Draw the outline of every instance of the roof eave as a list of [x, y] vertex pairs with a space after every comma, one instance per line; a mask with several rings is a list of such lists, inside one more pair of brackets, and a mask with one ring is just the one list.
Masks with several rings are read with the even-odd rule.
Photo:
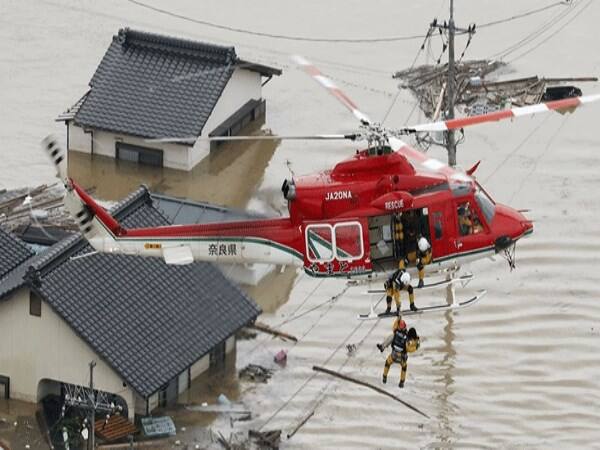
[[259, 73], [263, 76], [268, 77], [275, 76], [279, 76], [282, 74], [282, 70], [277, 68], [240, 59], [237, 59], [237, 67]]

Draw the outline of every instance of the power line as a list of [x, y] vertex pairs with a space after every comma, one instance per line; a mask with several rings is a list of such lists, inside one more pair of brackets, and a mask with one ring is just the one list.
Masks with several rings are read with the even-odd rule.
[[520, 54], [507, 62], [511, 63], [527, 55], [538, 48], [549, 40], [561, 31], [576, 19], [592, 4], [592, 0], [589, 0], [588, 3], [583, 6], [579, 12], [572, 17], [559, 28], [537, 44], [530, 49]]
[[246, 29], [233, 27], [214, 23], [197, 19], [149, 5], [137, 0], [126, 0], [129, 2], [144, 8], [167, 15], [184, 20], [214, 28], [234, 32], [250, 35], [277, 39], [297, 41], [333, 43], [365, 43], [388, 42], [392, 42], [412, 40], [424, 38], [424, 35], [393, 36], [389, 37], [363, 38], [359, 39], [343, 38], [318, 38], [278, 34], [259, 32]]
[[482, 24], [478, 25], [478, 28], [483, 28], [497, 25], [513, 21], [519, 19], [542, 12], [560, 5], [564, 5], [567, 4], [563, 1], [559, 1], [550, 5], [515, 15], [507, 18], [489, 22]]
[[570, 14], [579, 4], [572, 4], [574, 7], [561, 11], [520, 40], [501, 51], [494, 54], [489, 58], [498, 58], [502, 59], [533, 41], [541, 34], [543, 34], [545, 30], [552, 28], [557, 23]]
[[[198, 19], [154, 6], [150, 5], [139, 0], [127, 0], [128, 2], [149, 10], [172, 17], [209, 27], [232, 32], [255, 36], [277, 39], [295, 41], [327, 43], [353, 43], [357, 44], [406, 41], [422, 39], [427, 35], [414, 35], [364, 38], [336, 38], [312, 37], [288, 35], [260, 32], [247, 29], [234, 27], [220, 24]], [[506, 23], [539, 13], [565, 3], [560, 1], [550, 5], [528, 11], [502, 19], [485, 23], [478, 28], [489, 27]]]

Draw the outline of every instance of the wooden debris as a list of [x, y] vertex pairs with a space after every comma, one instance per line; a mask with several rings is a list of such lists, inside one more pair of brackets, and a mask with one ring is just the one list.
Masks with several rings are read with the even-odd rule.
[[77, 228], [73, 220], [64, 208], [63, 201], [64, 192], [58, 184], [48, 186], [44, 184], [33, 188], [24, 188], [7, 191], [0, 193], [0, 225], [11, 232], [24, 228], [32, 224], [42, 227], [53, 227], [68, 230], [73, 230]]
[[[456, 72], [455, 84], [456, 86], [454, 103], [460, 113], [467, 115], [474, 115], [483, 114], [510, 107], [530, 105], [546, 100], [545, 96], [549, 89], [570, 82], [589, 82], [598, 81], [597, 77], [579, 77], [545, 78], [534, 76], [508, 80], [494, 81], [489, 81], [485, 78], [505, 65], [501, 61], [478, 60], [458, 62], [455, 68]], [[419, 101], [419, 105], [426, 117], [432, 120], [437, 120], [441, 112], [446, 110], [446, 103], [445, 86], [447, 81], [448, 71], [447, 65], [423, 65], [412, 69], [396, 72], [393, 77], [402, 80], [401, 87], [409, 89]], [[574, 87], [573, 92], [570, 96], [581, 95], [581, 91]]]
[[254, 364], [250, 364], [238, 372], [238, 377], [241, 379], [256, 382], [266, 383], [271, 377], [274, 371], [259, 365]]
[[319, 372], [325, 373], [332, 376], [360, 385], [367, 387], [377, 392], [387, 396], [401, 403], [410, 409], [425, 417], [429, 419], [429, 416], [415, 407], [404, 401], [398, 397], [392, 394], [387, 391], [372, 384], [364, 381], [359, 380], [332, 370], [317, 366], [313, 366], [313, 370]]
[[278, 449], [280, 444], [281, 438], [281, 430], [274, 430], [262, 432], [255, 430], [249, 430], [249, 437], [256, 440], [259, 445], [263, 448], [268, 449]]
[[294, 436], [299, 429], [314, 415], [315, 411], [313, 410], [296, 426], [292, 432], [287, 435], [288, 440], [289, 439]]
[[259, 322], [255, 322], [252, 326], [256, 330], [279, 337], [285, 340], [289, 340], [295, 342], [299, 341], [297, 338], [287, 333], [276, 330], [265, 324]]
[[107, 421], [103, 420], [97, 420], [95, 424], [95, 429], [96, 435], [105, 441], [110, 442], [115, 441], [139, 432], [139, 430], [130, 422], [125, 417], [118, 415], [113, 415]]

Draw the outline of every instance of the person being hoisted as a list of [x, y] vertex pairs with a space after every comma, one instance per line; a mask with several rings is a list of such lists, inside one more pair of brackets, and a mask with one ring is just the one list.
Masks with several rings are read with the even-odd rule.
[[399, 363], [401, 366], [401, 371], [399, 387], [403, 389], [406, 378], [407, 368], [408, 353], [414, 353], [420, 346], [420, 339], [414, 327], [407, 331], [407, 327], [405, 321], [400, 317], [395, 319], [393, 326], [393, 334], [386, 339], [383, 344], [377, 344], [378, 349], [382, 352], [391, 343], [392, 350], [385, 362], [383, 373], [382, 382], [386, 383], [390, 367], [394, 363]]
[[396, 270], [386, 281], [384, 284], [386, 291], [386, 304], [387, 304], [385, 313], [388, 314], [391, 312], [391, 307], [392, 299], [394, 300], [396, 307], [396, 314], [399, 315], [401, 311], [401, 303], [400, 292], [403, 290], [408, 292], [410, 308], [413, 312], [418, 310], [414, 302], [414, 290], [410, 282], [411, 277], [409, 273], [403, 270]]
[[423, 236], [418, 239], [417, 263], [418, 273], [419, 278], [418, 287], [421, 288], [424, 286], [424, 277], [425, 273], [424, 266], [430, 263], [432, 259], [431, 247], [427, 239]]

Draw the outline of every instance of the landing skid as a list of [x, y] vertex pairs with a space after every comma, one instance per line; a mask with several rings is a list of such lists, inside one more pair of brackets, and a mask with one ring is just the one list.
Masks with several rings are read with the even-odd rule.
[[[426, 313], [446, 311], [465, 308], [476, 303], [487, 294], [487, 290], [482, 290], [466, 301], [460, 302], [456, 302], [444, 305], [429, 306], [420, 308], [416, 311], [406, 310], [402, 310], [400, 314], [403, 316], [420, 315]], [[361, 314], [356, 317], [360, 320], [371, 320], [389, 317], [396, 317], [395, 312], [376, 314], [372, 308], [370, 314]]]
[[[438, 282], [429, 283], [420, 288], [413, 285], [414, 290], [415, 289], [425, 290], [449, 286], [447, 285], [457, 283], [462, 283], [462, 287], [465, 287], [473, 278], [473, 274], [466, 274], [459, 277], [449, 277], [444, 280], [436, 281]], [[385, 293], [385, 289], [374, 289], [366, 291], [369, 294], [380, 294]]]

